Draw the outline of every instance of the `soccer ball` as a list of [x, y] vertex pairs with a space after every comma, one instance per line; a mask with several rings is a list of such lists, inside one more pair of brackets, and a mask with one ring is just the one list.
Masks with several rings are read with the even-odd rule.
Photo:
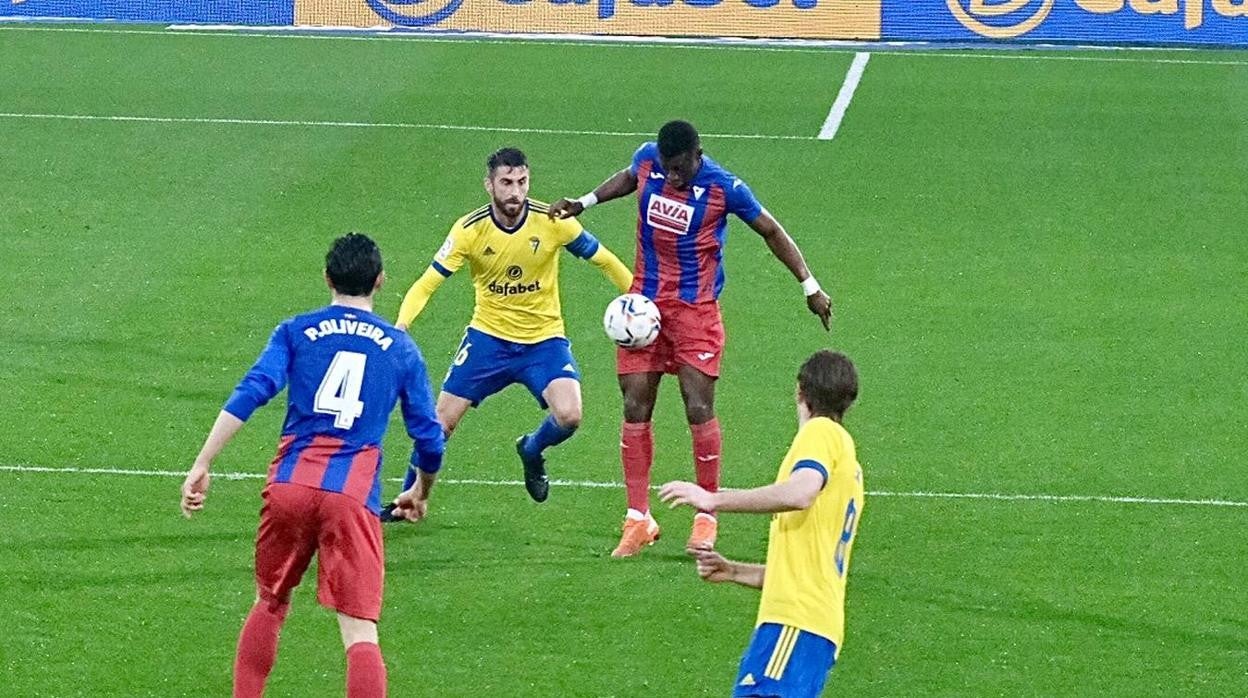
[[626, 349], [639, 349], [649, 345], [659, 336], [661, 316], [658, 308], [650, 299], [642, 295], [629, 293], [620, 296], [610, 303], [604, 316], [604, 326], [607, 336], [619, 346]]

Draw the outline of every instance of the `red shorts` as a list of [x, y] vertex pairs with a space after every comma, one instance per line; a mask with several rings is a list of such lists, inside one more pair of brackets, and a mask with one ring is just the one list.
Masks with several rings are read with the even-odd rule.
[[719, 377], [725, 334], [718, 303], [715, 300], [691, 305], [677, 300], [656, 300], [661, 316], [661, 329], [655, 341], [647, 347], [631, 350], [622, 349], [617, 350], [617, 375], [658, 372], [675, 374], [682, 365], [690, 366], [711, 377]]
[[382, 537], [379, 518], [358, 501], [346, 495], [288, 483], [270, 483], [262, 492], [263, 501], [255, 553], [256, 580], [260, 597], [266, 601], [288, 603], [291, 592], [300, 582], [314, 554], [319, 555], [318, 600], [322, 605], [353, 617], [377, 621], [380, 615], [384, 574]]

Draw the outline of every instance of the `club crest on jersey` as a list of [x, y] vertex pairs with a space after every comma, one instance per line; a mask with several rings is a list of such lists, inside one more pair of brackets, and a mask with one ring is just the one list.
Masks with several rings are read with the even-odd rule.
[[674, 233], [682, 236], [689, 232], [694, 210], [691, 206], [657, 194], [651, 195], [646, 211], [647, 224], [654, 228]]

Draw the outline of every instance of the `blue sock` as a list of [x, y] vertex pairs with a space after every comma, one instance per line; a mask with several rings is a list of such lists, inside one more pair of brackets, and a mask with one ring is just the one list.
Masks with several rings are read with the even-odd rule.
[[575, 433], [576, 428], [567, 428], [559, 426], [553, 416], [548, 415], [534, 432], [527, 435], [525, 446], [527, 451], [532, 454], [541, 454], [545, 449], [559, 444], [565, 441]]

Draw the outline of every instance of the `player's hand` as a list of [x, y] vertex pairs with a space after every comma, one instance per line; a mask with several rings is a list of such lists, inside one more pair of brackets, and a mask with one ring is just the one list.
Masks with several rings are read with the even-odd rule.
[[833, 314], [831, 299], [826, 293], [821, 290], [806, 297], [806, 299], [809, 310], [820, 318], [826, 331], [830, 331]]
[[409, 325], [401, 323], [396, 323], [395, 328], [403, 332], [407, 332]]
[[200, 463], [196, 463], [188, 473], [182, 486], [181, 495], [181, 511], [186, 518], [190, 518], [194, 512], [202, 510], [210, 482], [209, 465]]
[[401, 493], [394, 501], [396, 508], [395, 513], [400, 515], [409, 521], [416, 522], [423, 520], [428, 514], [428, 498], [418, 482], [411, 488]]
[[714, 550], [696, 549], [691, 549], [685, 551], [695, 559], [698, 574], [704, 580], [715, 583], [733, 581], [733, 563]]
[[658, 492], [661, 500], [669, 504], [671, 508], [684, 505], [705, 511], [711, 511], [715, 509], [714, 500], [714, 494], [693, 483], [681, 481], [674, 481], [663, 484]]
[[562, 198], [550, 206], [548, 214], [551, 219], [562, 219], [577, 216], [584, 212], [584, 206], [579, 201], [565, 198]]

